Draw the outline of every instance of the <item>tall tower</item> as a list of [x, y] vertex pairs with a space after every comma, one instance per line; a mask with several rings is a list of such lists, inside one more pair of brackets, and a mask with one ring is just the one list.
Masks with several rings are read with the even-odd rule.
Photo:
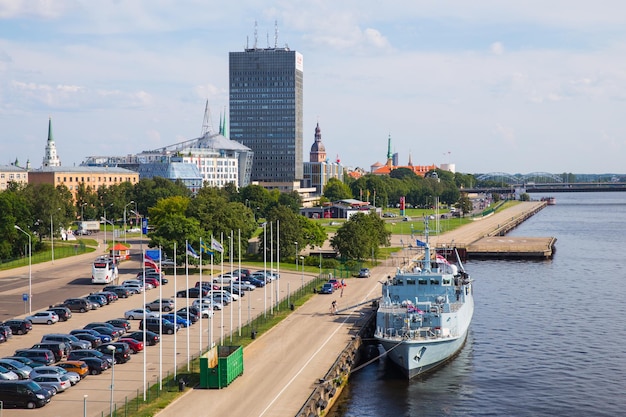
[[310, 155], [310, 162], [323, 162], [327, 159], [325, 148], [321, 140], [321, 131], [319, 126], [319, 122], [318, 122], [315, 129], [315, 140], [311, 148]]
[[61, 162], [57, 154], [56, 146], [53, 137], [52, 131], [51, 118], [49, 118], [48, 137], [46, 146], [45, 153], [42, 164], [43, 167], [56, 167], [61, 166]]
[[250, 180], [264, 183], [281, 183], [299, 181], [303, 178], [303, 55], [286, 47], [275, 47], [262, 49], [257, 48], [256, 31], [253, 48], [247, 48], [242, 52], [229, 52], [229, 61], [230, 139], [241, 143], [255, 152]]

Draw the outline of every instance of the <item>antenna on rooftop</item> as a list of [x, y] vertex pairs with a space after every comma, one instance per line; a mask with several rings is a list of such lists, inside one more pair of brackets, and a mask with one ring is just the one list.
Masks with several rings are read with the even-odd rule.
[[270, 46], [269, 37], [269, 33], [266, 33], [266, 39], [267, 47], [269, 50]]
[[275, 20], [275, 25], [274, 42], [274, 48], [277, 48], [278, 42], [278, 27], [277, 20]]

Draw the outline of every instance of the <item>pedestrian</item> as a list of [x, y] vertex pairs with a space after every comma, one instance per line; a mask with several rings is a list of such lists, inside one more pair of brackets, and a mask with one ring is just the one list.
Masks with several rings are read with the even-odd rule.
[[341, 286], [340, 295], [341, 298], [343, 295], [344, 288], [345, 287]]
[[331, 304], [331, 314], [336, 314], [337, 310], [337, 304], [336, 300], [333, 300]]

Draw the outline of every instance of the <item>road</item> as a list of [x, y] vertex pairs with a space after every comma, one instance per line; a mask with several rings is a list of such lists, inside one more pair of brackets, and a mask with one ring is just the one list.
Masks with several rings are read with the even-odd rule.
[[[210, 334], [216, 343], [232, 329], [236, 329], [240, 319], [243, 324], [247, 321], [249, 310], [252, 317], [261, 313], [266, 303], [270, 305], [276, 289], [285, 297], [288, 285], [292, 292], [301, 285], [303, 274], [281, 272], [281, 277], [272, 291], [271, 285], [247, 293], [242, 299], [227, 306], [223, 312], [217, 312], [213, 319], [204, 319], [201, 327], [199, 322], [187, 329], [182, 329], [175, 335], [163, 335], [162, 344], [146, 348], [146, 380], [150, 386], [175, 368], [187, 362], [187, 358], [197, 356], [200, 351], [207, 348]], [[91, 262], [102, 251], [78, 256], [37, 265], [32, 267], [33, 297], [33, 312], [45, 309], [48, 305], [60, 302], [69, 297], [85, 295], [102, 287], [90, 284]], [[38, 410], [18, 410], [4, 411], [7, 416], [54, 416], [83, 415], [84, 395], [87, 395], [87, 416], [100, 416], [109, 413], [111, 376], [110, 370], [101, 375], [88, 377], [76, 386], [54, 397], [48, 405]], [[93, 321], [102, 321], [123, 316], [124, 311], [134, 308], [141, 308], [144, 304], [142, 295], [135, 295], [98, 310], [85, 313], [73, 313], [73, 318], [68, 321], [51, 325], [34, 325], [33, 331], [26, 335], [15, 335], [7, 342], [0, 345], [0, 357], [13, 355], [16, 349], [29, 347], [38, 342], [45, 333], [66, 333]], [[0, 271], [0, 313], [3, 319], [25, 316], [21, 295], [28, 292], [28, 266], [10, 271]], [[115, 366], [114, 400], [118, 405], [142, 393], [144, 377], [143, 353], [134, 355], [129, 363]], [[151, 301], [159, 297], [160, 290], [163, 297], [173, 297], [176, 290], [185, 289], [186, 276], [177, 276], [175, 284], [173, 275], [168, 275], [169, 283], [146, 293], [146, 301]], [[133, 278], [140, 269], [140, 257], [120, 263], [120, 281]], [[198, 279], [199, 275], [189, 275], [189, 285], [193, 286]], [[186, 298], [177, 298], [177, 308], [185, 306]], [[204, 281], [209, 277], [209, 271], [205, 270], [203, 274]], [[133, 324], [133, 331], [139, 327], [136, 320]], [[310, 275], [304, 274], [305, 281], [312, 279]], [[139, 255], [139, 245], [132, 245]], [[230, 270], [230, 265], [225, 265], [225, 270]]]

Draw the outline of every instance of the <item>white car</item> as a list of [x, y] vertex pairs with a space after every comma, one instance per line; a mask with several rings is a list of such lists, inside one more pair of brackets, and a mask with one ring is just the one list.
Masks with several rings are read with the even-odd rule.
[[200, 309], [201, 310], [206, 310], [204, 309], [213, 310], [221, 310], [223, 309], [223, 305], [221, 303], [217, 302], [210, 298], [205, 298], [201, 301], [197, 299], [193, 301], [192, 306]]
[[59, 322], [59, 317], [55, 312], [49, 311], [42, 311], [26, 317], [24, 318], [30, 321], [34, 324], [46, 324], [50, 325]]
[[2, 366], [0, 366], [0, 380], [18, 380], [19, 376], [14, 372]]
[[213, 278], [212, 282], [220, 284], [219, 283], [229, 284], [236, 278], [234, 276], [228, 273], [225, 273]]
[[257, 287], [244, 280], [240, 282], [239, 280], [233, 280], [231, 285], [236, 288], [241, 287], [242, 292], [243, 291], [252, 291], [256, 289]]
[[156, 318], [161, 317], [159, 313], [144, 309], [133, 309], [125, 312], [124, 315], [125, 319], [130, 320], [138, 319], [139, 320], [143, 319], [145, 317], [152, 318]]
[[213, 297], [215, 295], [223, 295], [227, 298], [229, 296], [232, 301], [236, 301], [239, 299], [239, 295], [235, 294], [232, 293], [226, 290], [210, 290], [207, 296], [209, 297]]
[[30, 374], [30, 380], [37, 376], [46, 375], [55, 375], [59, 376], [64, 375], [70, 380], [71, 385], [77, 384], [81, 379], [79, 374], [75, 372], [69, 371], [61, 367], [52, 365], [53, 366], [44, 366], [33, 368]]

